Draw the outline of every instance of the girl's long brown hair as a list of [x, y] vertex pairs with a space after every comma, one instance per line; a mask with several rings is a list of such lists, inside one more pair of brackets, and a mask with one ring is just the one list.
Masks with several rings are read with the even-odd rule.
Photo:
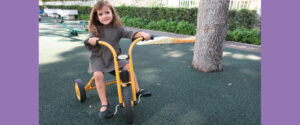
[[117, 12], [108, 1], [102, 0], [100, 1], [98, 1], [94, 6], [91, 11], [90, 16], [89, 22], [88, 26], [89, 32], [96, 36], [100, 37], [103, 36], [103, 26], [104, 26], [98, 19], [97, 14], [97, 10], [99, 10], [103, 8], [105, 6], [110, 8], [112, 12], [113, 17], [112, 21], [109, 25], [113, 26], [114, 27], [118, 27], [122, 25], [120, 18], [117, 13]]

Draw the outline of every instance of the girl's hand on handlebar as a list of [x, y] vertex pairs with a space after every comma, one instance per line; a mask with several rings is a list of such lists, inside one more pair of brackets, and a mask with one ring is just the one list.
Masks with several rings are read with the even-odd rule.
[[133, 40], [139, 38], [139, 37], [143, 37], [145, 41], [146, 40], [149, 40], [150, 38], [150, 34], [143, 32], [138, 32], [133, 36]]
[[141, 36], [145, 37], [144, 38], [144, 40], [150, 40], [150, 34], [143, 32], [141, 32]]
[[88, 43], [93, 46], [95, 46], [97, 41], [100, 39], [96, 37], [91, 37], [93, 38], [89, 38]]

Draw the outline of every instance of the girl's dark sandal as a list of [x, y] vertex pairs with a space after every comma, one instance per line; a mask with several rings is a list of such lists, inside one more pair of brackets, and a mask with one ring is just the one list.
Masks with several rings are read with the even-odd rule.
[[142, 97], [148, 97], [152, 95], [153, 94], [149, 91], [142, 89], [140, 89], [138, 93], [136, 93], [137, 98], [140, 94]]
[[99, 114], [98, 114], [100, 119], [102, 120], [105, 119], [109, 119], [113, 117], [113, 113], [109, 111], [108, 110], [108, 105], [103, 105], [100, 107], [107, 107], [107, 109], [106, 110], [101, 112], [99, 110]]

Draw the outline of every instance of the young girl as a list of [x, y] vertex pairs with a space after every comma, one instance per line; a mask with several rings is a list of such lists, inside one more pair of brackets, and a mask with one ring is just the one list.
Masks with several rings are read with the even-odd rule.
[[[121, 21], [117, 13], [110, 3], [106, 1], [102, 0], [96, 3], [92, 9], [91, 14], [90, 12], [89, 26], [88, 26], [90, 34], [89, 38], [84, 42], [87, 49], [91, 51], [91, 55], [89, 61], [89, 67], [88, 72], [93, 73], [97, 90], [101, 103], [101, 107], [99, 113], [99, 119], [107, 119], [113, 116], [112, 112], [107, 110], [109, 104], [108, 103], [106, 95], [106, 91], [104, 81], [104, 72], [114, 72], [114, 67], [113, 56], [110, 50], [104, 46], [96, 46], [96, 42], [100, 40], [108, 43], [113, 46], [117, 53], [117, 54], [121, 54], [121, 51], [119, 43], [120, 39], [124, 37], [129, 38], [133, 40], [139, 37], [143, 36], [145, 40], [149, 40], [151, 36], [147, 33], [142, 32], [138, 32], [134, 33], [130, 31], [126, 31], [122, 26]], [[137, 81], [134, 75], [135, 81], [135, 87], [137, 94], [137, 98], [141, 93], [141, 96], [151, 96], [150, 92], [143, 89], [140, 89]], [[119, 68], [128, 69], [129, 71], [129, 66], [128, 61], [119, 61]]]

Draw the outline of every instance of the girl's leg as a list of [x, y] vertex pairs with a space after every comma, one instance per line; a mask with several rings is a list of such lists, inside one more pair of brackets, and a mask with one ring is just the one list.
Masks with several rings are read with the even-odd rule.
[[[104, 73], [99, 71], [95, 71], [97, 72], [94, 72], [94, 75], [96, 87], [100, 100], [102, 105], [106, 105], [108, 104], [106, 96], [106, 90], [104, 80]], [[107, 107], [103, 107], [105, 106], [101, 107], [100, 112], [104, 111], [108, 108]]]
[[[136, 92], [139, 92], [139, 88], [140, 89], [137, 81], [135, 73], [134, 72], [135, 85]], [[129, 64], [124, 65], [122, 68], [125, 69], [130, 70], [130, 68]]]

